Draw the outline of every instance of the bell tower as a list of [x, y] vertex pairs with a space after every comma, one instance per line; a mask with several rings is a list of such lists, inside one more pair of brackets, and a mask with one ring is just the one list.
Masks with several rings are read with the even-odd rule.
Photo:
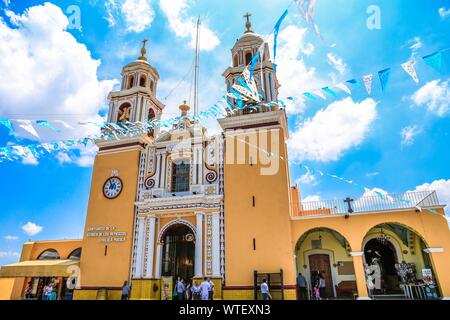
[[[136, 60], [124, 66], [121, 75], [122, 77], [120, 90], [109, 94], [108, 98], [110, 102], [109, 105], [108, 122], [116, 123], [129, 121], [132, 122], [152, 120], [160, 120], [164, 106], [156, 97], [157, 86], [159, 78], [159, 74], [156, 69], [149, 64], [147, 60], [147, 55], [146, 44], [148, 40], [144, 38], [141, 54]], [[159, 129], [155, 129], [149, 133], [155, 138]]]
[[[251, 30], [250, 14], [246, 14], [246, 30], [232, 48], [232, 66], [227, 68], [223, 75], [229, 89], [251, 61], [255, 54], [260, 53], [253, 75], [255, 79], [262, 102], [258, 103], [244, 103], [240, 109], [235, 104], [235, 110], [226, 117], [218, 120], [224, 132], [225, 140], [224, 173], [225, 245], [225, 285], [223, 293], [223, 299], [253, 299], [253, 292], [250, 288], [254, 285], [254, 271], [265, 273], [277, 273], [283, 270], [285, 288], [295, 287], [295, 267], [291, 252], [290, 211], [290, 182], [286, 141], [288, 137], [288, 131], [285, 111], [280, 109], [277, 100], [279, 86], [273, 64], [270, 60], [268, 45], [265, 41]], [[292, 298], [295, 291], [290, 290], [286, 298]], [[260, 48], [264, 48], [262, 55]]]
[[[131, 136], [121, 135], [109, 140], [96, 140], [99, 149], [95, 158], [85, 228], [83, 238], [83, 253], [80, 262], [82, 272], [81, 277], [81, 289], [75, 291], [73, 299], [95, 299], [98, 295], [103, 295], [106, 288], [109, 299], [120, 298], [120, 289], [125, 281], [130, 281], [131, 275], [132, 256], [134, 235], [134, 227], [137, 220], [137, 210], [135, 204], [139, 197], [138, 193], [145, 177], [146, 154], [145, 149], [147, 145], [153, 141], [159, 130], [155, 128], [141, 134]], [[146, 46], [147, 40], [144, 40], [140, 56], [134, 61], [126, 65], [122, 71], [122, 80], [120, 90], [109, 94], [109, 111], [107, 121], [112, 123], [145, 121], [150, 120], [159, 120], [164, 106], [156, 97], [156, 92], [159, 76], [157, 70], [148, 63]]]
[[[254, 75], [255, 80], [260, 96], [264, 102], [276, 101], [278, 98], [278, 91], [279, 85], [275, 72], [274, 74], [275, 65], [270, 59], [269, 46], [259, 35], [253, 32], [250, 20], [251, 14], [248, 13], [243, 16], [246, 18], [245, 31], [236, 42], [231, 50], [231, 65], [224, 71], [223, 75], [227, 88], [228, 92], [237, 79], [251, 62], [254, 56], [258, 53], [258, 59], [255, 66]], [[229, 103], [234, 103], [230, 97]]]

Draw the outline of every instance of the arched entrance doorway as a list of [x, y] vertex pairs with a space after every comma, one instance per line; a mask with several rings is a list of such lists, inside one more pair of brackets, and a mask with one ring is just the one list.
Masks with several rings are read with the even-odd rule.
[[395, 269], [395, 265], [398, 261], [393, 244], [389, 241], [384, 241], [381, 239], [376, 238], [368, 241], [364, 248], [364, 256], [366, 263], [372, 266], [373, 270], [374, 276], [380, 276], [379, 288], [375, 288], [375, 293], [391, 294], [400, 293], [400, 290], [398, 276]]
[[162, 276], [182, 277], [186, 281], [191, 279], [194, 275], [195, 245], [195, 239], [194, 232], [187, 226], [183, 224], [175, 224], [166, 230], [162, 238], [163, 245], [162, 256]]
[[384, 295], [406, 295], [409, 291], [409, 298], [417, 299], [434, 298], [438, 296], [438, 289], [436, 286], [436, 279], [431, 262], [430, 258], [424, 250], [427, 246], [421, 235], [411, 228], [403, 224], [392, 222], [387, 222], [375, 226], [369, 230], [364, 239], [362, 244], [364, 265], [368, 287], [375, 298], [381, 297]]
[[302, 274], [306, 279], [310, 298], [315, 299], [313, 287], [317, 281], [318, 274], [323, 275], [325, 282], [325, 292], [321, 293], [321, 298], [335, 298], [352, 298], [356, 290], [356, 283], [352, 257], [350, 255], [351, 249], [347, 240], [338, 232], [332, 229], [324, 228], [314, 228], [307, 231], [298, 239], [295, 249], [297, 272]]

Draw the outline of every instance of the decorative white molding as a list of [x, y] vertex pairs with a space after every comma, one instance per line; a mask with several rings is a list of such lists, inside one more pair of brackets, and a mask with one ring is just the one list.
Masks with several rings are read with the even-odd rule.
[[220, 249], [221, 251], [220, 244], [220, 212], [216, 212], [212, 214], [212, 272], [213, 276], [221, 276], [220, 259]]
[[369, 297], [357, 297], [357, 300], [373, 300]]
[[196, 231], [195, 252], [195, 260], [194, 264], [195, 272], [195, 276], [201, 277], [203, 274], [202, 266], [203, 250], [202, 244], [203, 234], [202, 235], [203, 227], [203, 213], [199, 212], [196, 212]]
[[153, 265], [154, 253], [155, 245], [154, 247], [155, 231], [155, 226], [156, 218], [154, 217], [149, 217], [148, 221], [147, 222], [149, 226], [148, 229], [148, 247], [146, 261], [146, 269], [145, 278], [151, 278], [153, 274]]
[[362, 257], [364, 253], [363, 251], [353, 251], [355, 252], [350, 252], [350, 255], [353, 257], [357, 257], [361, 256]]
[[439, 253], [444, 252], [444, 249], [441, 247], [437, 247], [433, 248], [428, 248], [424, 249], [424, 252], [429, 254], [430, 253]]
[[182, 219], [177, 219], [173, 220], [164, 225], [160, 230], [158, 234], [157, 242], [159, 243], [163, 243], [163, 241], [162, 237], [167, 229], [174, 225], [178, 224], [182, 224], [188, 227], [192, 230], [193, 234], [196, 235], [196, 227], [190, 222], [186, 220]]

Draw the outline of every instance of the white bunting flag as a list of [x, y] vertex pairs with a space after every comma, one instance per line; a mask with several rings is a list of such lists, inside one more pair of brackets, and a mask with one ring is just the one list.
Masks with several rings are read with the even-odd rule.
[[43, 147], [48, 153], [50, 153], [54, 150], [54, 146], [48, 143], [44, 143], [40, 145]]
[[324, 100], [326, 100], [326, 97], [321, 90], [316, 90], [312, 91], [312, 93], [318, 96]]
[[11, 146], [11, 147], [15, 152], [17, 155], [21, 156], [25, 156], [27, 155], [27, 151], [24, 146], [20, 146], [16, 145], [18, 146]]
[[369, 96], [370, 94], [371, 96], [372, 86], [373, 74], [369, 74], [362, 77], [366, 90]]
[[336, 87], [342, 90], [348, 94], [350, 95], [352, 94], [350, 89], [343, 83], [340, 83], [336, 85]]
[[418, 85], [419, 81], [414, 65], [415, 67], [415, 62], [414, 60], [410, 60], [402, 64], [401, 65], [401, 66], [412, 78]]
[[60, 120], [54, 120], [55, 123], [59, 123], [63, 125], [66, 129], [72, 129], [74, 128], [65, 122], [66, 121]]
[[32, 125], [30, 120], [16, 120], [19, 125], [19, 127], [23, 128], [26, 131], [37, 138], [39, 138], [39, 136], [38, 134]]

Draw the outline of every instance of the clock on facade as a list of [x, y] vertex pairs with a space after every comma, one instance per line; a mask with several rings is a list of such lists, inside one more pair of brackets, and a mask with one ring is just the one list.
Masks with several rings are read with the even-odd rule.
[[122, 190], [123, 186], [123, 184], [120, 178], [116, 177], [110, 177], [105, 183], [103, 187], [103, 193], [106, 198], [111, 199], [118, 197]]

